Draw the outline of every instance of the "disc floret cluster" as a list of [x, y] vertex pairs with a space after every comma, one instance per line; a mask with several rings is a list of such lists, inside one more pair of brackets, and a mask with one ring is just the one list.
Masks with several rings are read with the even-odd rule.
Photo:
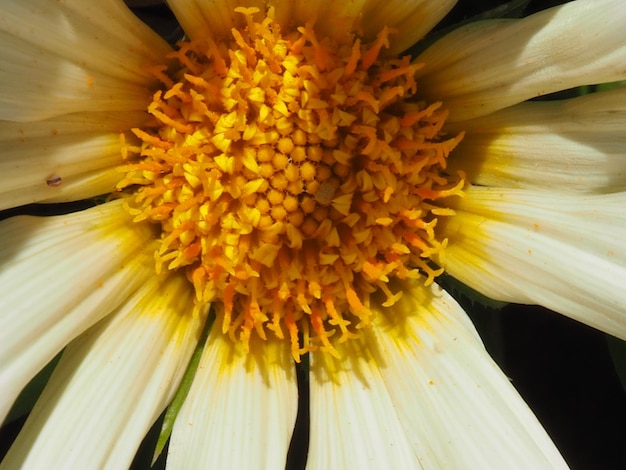
[[384, 58], [384, 52], [392, 35], [385, 27], [370, 44], [348, 33], [342, 38], [319, 37], [313, 22], [286, 32], [275, 22], [271, 10], [264, 16], [255, 8], [237, 8], [247, 26], [232, 30], [230, 38], [208, 38], [181, 43], [172, 56], [175, 64], [153, 68], [161, 84], [148, 108], [154, 123], [127, 136], [123, 147], [126, 175], [117, 187], [129, 196], [127, 205], [136, 222], [150, 221], [160, 228], [160, 246], [155, 255], [157, 270], [183, 270], [194, 287], [198, 306], [215, 303], [223, 331], [247, 346], [253, 334], [266, 340], [268, 334], [290, 341], [294, 359], [317, 348], [336, 355], [332, 342], [347, 340], [372, 323], [371, 296], [376, 290], [385, 294], [384, 306], [392, 306], [402, 293], [390, 290], [389, 279], [423, 278], [427, 285], [442, 271], [430, 261], [444, 250], [447, 241], [436, 238], [437, 218], [453, 215], [444, 199], [463, 195], [464, 178], [446, 173], [446, 158], [463, 136], [442, 137], [441, 130], [447, 114], [440, 104], [422, 102], [414, 75], [419, 66], [408, 58]]

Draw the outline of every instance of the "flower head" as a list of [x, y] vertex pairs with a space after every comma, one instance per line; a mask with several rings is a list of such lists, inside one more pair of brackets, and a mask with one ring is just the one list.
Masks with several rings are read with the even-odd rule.
[[412, 64], [408, 55], [400, 59], [379, 59], [382, 48], [390, 43], [389, 32], [385, 27], [370, 45], [352, 35], [318, 38], [313, 22], [284, 33], [275, 20], [273, 7], [260, 19], [259, 8], [235, 8], [245, 18], [246, 28], [232, 29], [230, 38], [212, 38], [179, 44], [173, 72], [155, 71], [166, 89], [156, 91], [147, 111], [157, 119], [152, 131], [133, 129], [141, 144], [122, 148], [129, 162], [127, 175], [117, 188], [141, 186], [128, 206], [136, 222], [148, 220], [161, 226], [160, 246], [156, 254], [157, 270], [183, 268], [194, 286], [199, 306], [217, 301], [223, 330], [247, 345], [252, 332], [265, 339], [270, 330], [277, 338], [289, 338], [294, 358], [317, 348], [337, 354], [329, 339], [334, 335], [341, 343], [371, 324], [370, 295], [379, 289], [387, 295], [384, 306], [392, 306], [401, 294], [390, 292], [389, 280], [425, 277], [427, 286], [441, 270], [432, 269], [428, 261], [446, 245], [435, 236], [437, 217], [453, 213], [438, 203], [438, 199], [462, 194], [463, 179], [445, 174], [446, 158], [461, 138], [440, 136], [446, 113], [439, 102], [429, 104], [419, 101], [414, 75], [420, 64]]
[[[0, 317], [0, 380], [3, 417], [21, 389], [43, 365], [66, 346], [62, 359], [3, 465], [128, 465], [144, 434], [186, 380], [193, 379], [170, 440], [168, 466], [194, 469], [211, 459], [219, 467], [283, 467], [297, 411], [297, 389], [293, 361], [310, 360], [311, 430], [308, 465], [313, 468], [444, 466], [475, 461], [479, 467], [515, 460], [527, 467], [563, 467], [560, 455], [502, 373], [489, 358], [461, 307], [435, 283], [443, 270], [494, 299], [541, 304], [624, 338], [626, 326], [619, 282], [626, 274], [626, 246], [615, 236], [626, 224], [620, 209], [626, 198], [621, 130], [626, 118], [626, 93], [621, 89], [555, 104], [521, 101], [567, 87], [625, 79], [626, 44], [618, 0], [581, 0], [519, 20], [477, 23], [454, 31], [414, 58], [399, 53], [424, 35], [455, 2], [249, 2], [179, 0], [168, 2], [189, 37], [172, 49], [115, 0], [87, 6], [77, 0], [49, 3], [33, 0], [0, 5], [0, 30], [10, 46], [0, 54], [8, 72], [0, 74], [1, 164], [10, 173], [1, 188], [7, 208], [34, 201], [76, 200], [111, 194], [107, 201], [83, 211], [49, 218], [13, 217], [0, 223], [0, 290], [8, 308]], [[194, 376], [182, 376], [195, 350], [201, 357]], [[248, 454], [232, 449], [231, 442], [250, 442]], [[573, 29], [586, 40], [571, 43]], [[583, 261], [590, 271], [571, 273]], [[50, 21], [61, 33], [46, 33]]]

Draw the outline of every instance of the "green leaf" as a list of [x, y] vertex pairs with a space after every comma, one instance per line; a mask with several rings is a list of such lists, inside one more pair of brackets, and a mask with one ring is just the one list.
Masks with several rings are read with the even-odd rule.
[[162, 426], [155, 449], [152, 461], [153, 466], [164, 448], [172, 432], [175, 421], [186, 399], [193, 381], [206, 344], [207, 339], [215, 318], [215, 315], [211, 312], [208, 316], [201, 335], [195, 350], [189, 362], [186, 370], [179, 386], [171, 402], [167, 408]]
[[626, 81], [616, 81], [618, 82], [613, 82], [591, 85], [584, 85], [577, 88], [578, 92], [580, 96], [602, 91], [606, 91], [624, 86], [626, 86]]
[[624, 86], [626, 86], [626, 81], [620, 81], [616, 82], [613, 82], [600, 84], [596, 85], [596, 90], [599, 91], [605, 91]]
[[625, 392], [626, 392], [626, 342], [606, 334], [605, 336], [612, 361], [617, 375]]

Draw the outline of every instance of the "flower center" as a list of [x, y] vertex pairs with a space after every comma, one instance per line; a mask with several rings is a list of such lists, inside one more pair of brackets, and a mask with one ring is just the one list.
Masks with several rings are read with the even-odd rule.
[[370, 295], [379, 290], [386, 295], [385, 307], [395, 304], [401, 293], [389, 290], [389, 278], [423, 278], [427, 285], [441, 272], [430, 260], [445, 248], [446, 240], [438, 240], [434, 230], [438, 217], [454, 214], [439, 199], [462, 195], [464, 177], [445, 174], [446, 158], [463, 136], [442, 139], [441, 129], [447, 114], [438, 103], [427, 104], [419, 100], [414, 74], [419, 67], [407, 57], [385, 60], [379, 57], [390, 33], [385, 27], [370, 45], [351, 35], [339, 39], [317, 37], [313, 24], [282, 32], [271, 11], [257, 22], [257, 8], [236, 8], [246, 19], [247, 27], [232, 30], [232, 37], [218, 43], [210, 40], [183, 42], [172, 55], [177, 65], [154, 69], [164, 88], [155, 93], [147, 111], [155, 118], [153, 127], [133, 130], [135, 141], [124, 144], [127, 176], [117, 186], [135, 191], [127, 204], [136, 221], [149, 221], [161, 227], [160, 247], [156, 255], [156, 270], [184, 270], [195, 289], [198, 306], [216, 301], [223, 331], [247, 346], [253, 333], [264, 339], [270, 334], [289, 340], [294, 358], [318, 348], [336, 355], [331, 341], [349, 339], [371, 323]]

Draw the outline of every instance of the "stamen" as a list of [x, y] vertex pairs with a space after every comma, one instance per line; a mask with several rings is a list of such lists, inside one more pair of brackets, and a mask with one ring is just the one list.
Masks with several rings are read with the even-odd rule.
[[272, 8], [264, 18], [258, 8], [238, 8], [246, 27], [232, 30], [231, 39], [216, 44], [212, 38], [181, 43], [172, 56], [178, 67], [153, 66], [152, 73], [164, 86], [155, 92], [148, 110], [157, 124], [122, 137], [125, 176], [117, 188], [131, 194], [126, 204], [135, 221], [156, 223], [161, 229], [160, 247], [155, 254], [155, 269], [182, 270], [194, 286], [198, 307], [210, 302], [218, 305], [222, 332], [248, 346], [253, 335], [263, 340], [271, 336], [290, 341], [293, 358], [318, 349], [337, 356], [333, 344], [354, 338], [372, 323], [371, 295], [377, 290], [384, 296], [383, 307], [391, 307], [402, 295], [388, 288], [392, 279], [422, 278], [427, 286], [441, 273], [432, 260], [441, 259], [448, 240], [436, 239], [436, 220], [453, 214], [444, 198], [463, 196], [464, 175], [449, 176], [445, 171], [447, 157], [464, 135], [445, 137], [440, 134], [447, 114], [440, 103], [421, 102], [414, 74], [421, 66], [408, 58], [383, 59], [380, 52], [389, 46], [391, 31], [385, 27], [371, 44], [363, 44], [361, 38], [344, 35], [342, 39], [320, 36], [313, 22], [285, 32], [275, 23]]

